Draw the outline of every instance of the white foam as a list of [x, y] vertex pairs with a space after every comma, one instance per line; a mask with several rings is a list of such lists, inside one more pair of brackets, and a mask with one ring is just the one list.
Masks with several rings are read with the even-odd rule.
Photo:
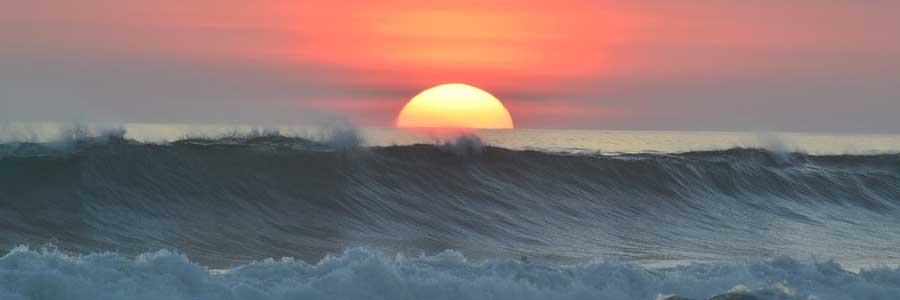
[[112, 253], [97, 253], [80, 256], [67, 255], [54, 250], [34, 250], [19, 246], [0, 259], [0, 299], [13, 300], [36, 299], [381, 299], [656, 299], [658, 295], [673, 294], [699, 299], [731, 291], [752, 294], [762, 299], [900, 299], [900, 269], [882, 269], [853, 273], [845, 271], [834, 263], [804, 264], [787, 258], [756, 264], [741, 263], [686, 266], [662, 269], [647, 269], [622, 263], [594, 263], [569, 267], [524, 263], [511, 260], [470, 263], [458, 252], [448, 251], [435, 256], [389, 257], [368, 249], [353, 249], [313, 264], [291, 259], [267, 260], [217, 272], [190, 261], [184, 256], [165, 250], [143, 254], [133, 258]]

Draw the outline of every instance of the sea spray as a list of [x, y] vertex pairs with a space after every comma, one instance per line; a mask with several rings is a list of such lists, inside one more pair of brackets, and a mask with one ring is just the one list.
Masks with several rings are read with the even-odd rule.
[[352, 123], [346, 120], [340, 119], [334, 119], [321, 125], [319, 141], [323, 142], [340, 151], [345, 152], [350, 150], [357, 149], [365, 144], [365, 141], [358, 128]]
[[781, 164], [790, 164], [794, 162], [791, 154], [799, 151], [795, 149], [791, 150], [783, 138], [776, 134], [771, 132], [756, 132], [756, 138], [760, 147], [769, 151], [773, 154], [777, 162]]
[[477, 135], [471, 134], [461, 134], [453, 140], [444, 142], [440, 145], [440, 149], [461, 157], [477, 157], [482, 154], [485, 146], [482, 140]]

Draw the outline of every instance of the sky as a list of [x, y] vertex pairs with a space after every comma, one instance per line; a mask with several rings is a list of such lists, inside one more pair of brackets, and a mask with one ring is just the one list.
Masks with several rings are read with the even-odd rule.
[[89, 121], [188, 123], [300, 124], [338, 116], [365, 126], [391, 126], [404, 103], [421, 91], [444, 82], [470, 83], [495, 95], [507, 106], [518, 127], [674, 130], [761, 130], [882, 133], [900, 133], [900, 1], [880, 0], [858, 1], [821, 0], [683, 1], [653, 0], [617, 1], [474, 1], [388, 0], [384, 1], [174, 0], [2, 0], [4, 9], [0, 11], [0, 120], [39, 121], [64, 121], [76, 118]]

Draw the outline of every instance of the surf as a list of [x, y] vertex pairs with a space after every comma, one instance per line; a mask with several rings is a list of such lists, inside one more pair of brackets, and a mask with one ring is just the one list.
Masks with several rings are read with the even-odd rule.
[[[421, 251], [432, 254], [452, 248], [478, 259], [527, 256], [538, 261], [575, 264], [601, 256], [652, 265], [700, 261], [728, 261], [742, 256], [763, 259], [781, 255], [803, 257], [815, 253], [856, 267], [898, 260], [887, 241], [900, 239], [894, 231], [900, 193], [900, 156], [893, 154], [863, 155], [816, 155], [741, 148], [712, 151], [625, 154], [567, 153], [507, 149], [486, 145], [475, 137], [451, 143], [366, 147], [355, 141], [332, 143], [271, 133], [210, 138], [193, 137], [165, 143], [142, 143], [117, 135], [72, 139], [65, 148], [52, 143], [0, 143], [0, 215], [0, 248], [50, 243], [79, 254], [113, 249], [134, 255], [153, 249], [178, 249], [204, 265], [226, 267], [268, 257], [291, 256], [313, 261], [351, 247], [371, 247], [392, 253]], [[794, 239], [783, 232], [802, 234], [810, 238]]]
[[265, 259], [225, 269], [213, 269], [192, 261], [183, 254], [166, 250], [142, 253], [133, 257], [110, 252], [100, 252], [81, 255], [67, 254], [54, 249], [33, 249], [18, 247], [0, 258], [0, 298], [13, 300], [22, 299], [252, 299], [256, 300], [293, 298], [314, 299], [675, 299], [672, 294], [696, 300], [718, 295], [720, 299], [799, 300], [806, 299], [894, 299], [900, 296], [900, 269], [876, 268], [853, 274], [832, 261], [804, 263], [788, 258], [781, 258], [764, 261], [685, 265], [676, 267], [650, 269], [626, 263], [597, 261], [573, 265], [530, 263], [509, 259], [473, 262], [460, 252], [446, 251], [432, 255], [392, 256], [367, 248], [350, 249], [311, 263], [291, 258]]

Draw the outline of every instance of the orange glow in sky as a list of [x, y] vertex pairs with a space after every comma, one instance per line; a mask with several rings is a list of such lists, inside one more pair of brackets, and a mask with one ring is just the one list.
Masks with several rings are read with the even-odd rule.
[[[293, 4], [284, 6], [283, 11], [301, 16], [288, 26], [297, 30], [299, 39], [296, 48], [296, 58], [303, 64], [327, 66], [353, 73], [336, 81], [361, 89], [391, 91], [392, 95], [360, 95], [357, 101], [332, 101], [325, 99], [315, 102], [319, 108], [339, 110], [366, 124], [380, 124], [378, 118], [398, 112], [412, 93], [428, 87], [450, 82], [465, 82], [495, 93], [514, 115], [519, 111], [526, 122], [543, 116], [556, 115], [565, 110], [600, 111], [597, 107], [574, 104], [550, 105], [543, 112], [533, 113], [535, 105], [520, 96], [570, 90], [569, 86], [582, 78], [604, 74], [615, 66], [609, 56], [612, 49], [630, 38], [627, 27], [636, 20], [630, 14], [613, 6], [586, 1], [553, 2], [465, 1], [390, 1], [308, 2], [306, 6]], [[378, 102], [383, 111], [376, 112], [361, 103]]]
[[421, 92], [409, 101], [400, 113], [396, 123], [396, 127], [435, 128], [468, 128], [491, 129], [510, 129], [514, 127], [512, 119], [508, 111], [499, 100], [487, 92], [469, 85], [457, 83], [440, 85]]
[[609, 64], [604, 52], [608, 46], [623, 37], [621, 31], [617, 29], [625, 16], [586, 1], [580, 1], [558, 4], [553, 2], [533, 3], [450, 1], [383, 1], [373, 2], [351, 1], [347, 3], [315, 6], [314, 14], [306, 12], [298, 28], [303, 39], [298, 52], [302, 60], [318, 64], [323, 63], [376, 73], [391, 73], [395, 76], [369, 78], [382, 84], [423, 87], [448, 82], [467, 82], [491, 88], [509, 86], [512, 78], [538, 83], [551, 83], [547, 80], [558, 76], [571, 77], [601, 72]]
[[[900, 52], [899, 1], [836, 1], [572, 0], [560, 1], [446, 0], [299, 0], [197, 0], [189, 1], [34, 0], [13, 1], [0, 10], [0, 39], [10, 46], [0, 48], [0, 100], [14, 99], [17, 103], [0, 108], [0, 118], [69, 119], [68, 114], [85, 110], [105, 117], [146, 122], [309, 122], [329, 114], [347, 118], [362, 126], [394, 126], [408, 99], [426, 88], [450, 82], [464, 82], [485, 90], [503, 101], [518, 128], [695, 129], [755, 129], [761, 124], [796, 130], [863, 130], [890, 128], [896, 121]], [[869, 122], [869, 111], [886, 112]], [[68, 108], [54, 101], [67, 98]]]

